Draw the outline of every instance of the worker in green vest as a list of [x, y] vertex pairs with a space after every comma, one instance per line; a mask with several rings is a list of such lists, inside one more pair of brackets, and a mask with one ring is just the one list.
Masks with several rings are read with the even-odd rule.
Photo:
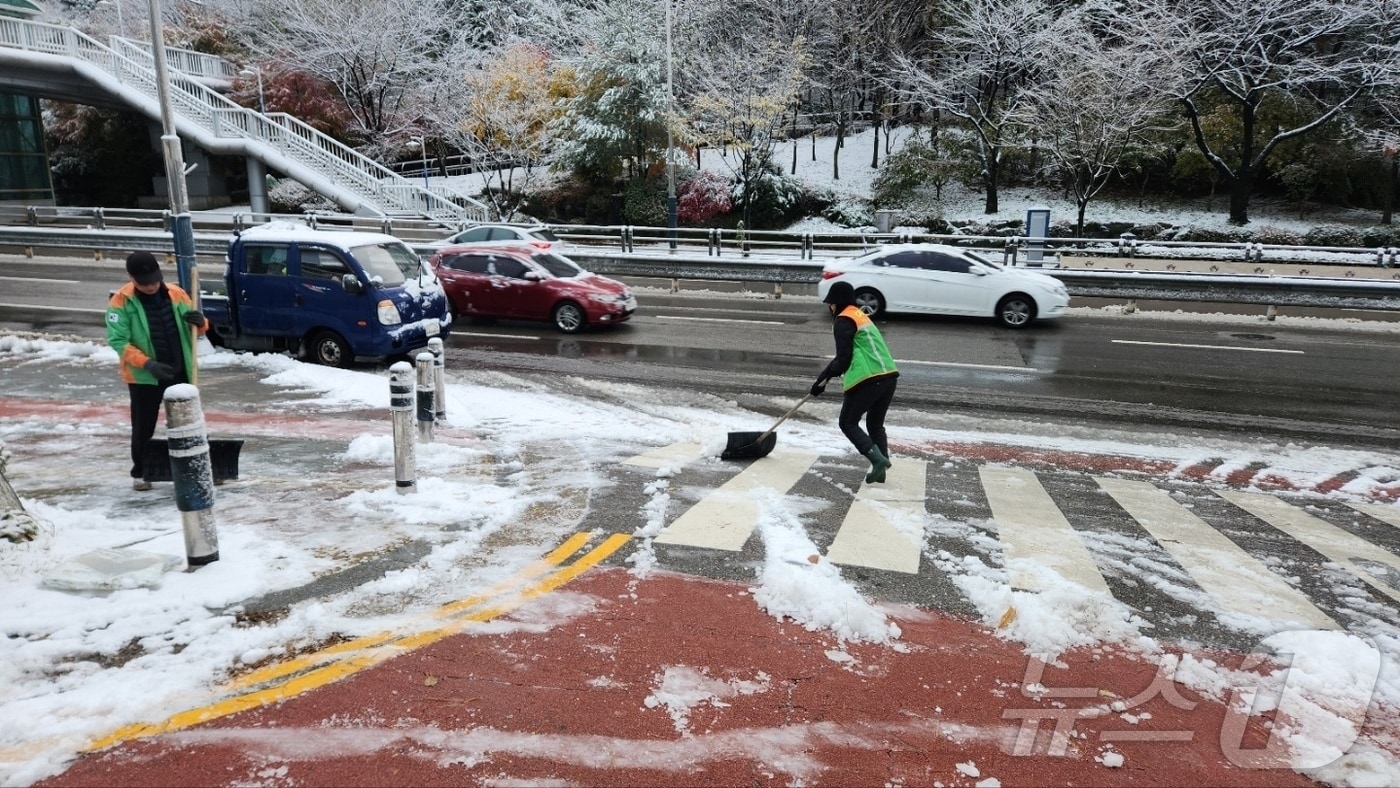
[[[833, 327], [836, 355], [824, 368], [811, 388], [812, 396], [820, 396], [831, 378], [842, 376], [844, 389], [843, 401], [838, 423], [841, 430], [860, 453], [871, 461], [871, 468], [866, 477], [867, 483], [883, 483], [886, 479], [886, 471], [891, 465], [884, 421], [895, 392], [898, 372], [890, 352], [879, 330], [867, 315], [855, 305], [853, 288], [848, 282], [836, 281], [823, 299], [834, 318]], [[859, 424], [865, 418], [865, 431]]]

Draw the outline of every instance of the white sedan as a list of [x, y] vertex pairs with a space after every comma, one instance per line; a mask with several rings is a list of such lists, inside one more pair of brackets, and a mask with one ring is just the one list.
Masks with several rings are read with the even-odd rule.
[[437, 248], [470, 244], [489, 244], [496, 245], [515, 242], [526, 244], [543, 251], [563, 252], [565, 243], [546, 225], [479, 224], [427, 245]]
[[1070, 297], [1063, 283], [1051, 276], [1037, 272], [1001, 266], [972, 251], [944, 245], [926, 244], [889, 245], [856, 258], [833, 261], [824, 266], [817, 293], [823, 299], [833, 282], [846, 281], [854, 288], [856, 305], [871, 316], [887, 312], [995, 317], [1003, 326], [1020, 329], [1036, 319], [1060, 318], [1067, 310]]

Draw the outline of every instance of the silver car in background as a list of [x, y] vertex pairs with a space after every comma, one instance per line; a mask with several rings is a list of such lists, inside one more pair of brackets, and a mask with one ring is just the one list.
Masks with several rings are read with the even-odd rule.
[[817, 294], [823, 298], [833, 283], [844, 280], [854, 287], [856, 304], [867, 314], [898, 313], [992, 317], [1008, 328], [1023, 328], [1035, 319], [1061, 318], [1069, 305], [1069, 295], [1062, 281], [1042, 273], [999, 265], [972, 251], [951, 246], [932, 244], [889, 245], [855, 258], [832, 261], [824, 266]]

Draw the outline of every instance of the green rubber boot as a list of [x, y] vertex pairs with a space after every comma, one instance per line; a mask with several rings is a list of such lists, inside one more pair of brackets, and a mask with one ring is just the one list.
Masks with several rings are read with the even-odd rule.
[[866, 454], [871, 463], [871, 471], [866, 475], [866, 483], [884, 483], [886, 479], [886, 471], [892, 464], [888, 458], [881, 452], [878, 446], [872, 446]]

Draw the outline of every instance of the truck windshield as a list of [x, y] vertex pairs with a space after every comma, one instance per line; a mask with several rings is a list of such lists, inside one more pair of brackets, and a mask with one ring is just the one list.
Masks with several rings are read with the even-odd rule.
[[416, 279], [421, 273], [421, 263], [417, 254], [401, 243], [384, 243], [352, 247], [349, 251], [363, 266], [367, 275], [372, 279], [378, 278], [383, 285], [391, 287], [401, 285], [408, 279]]

